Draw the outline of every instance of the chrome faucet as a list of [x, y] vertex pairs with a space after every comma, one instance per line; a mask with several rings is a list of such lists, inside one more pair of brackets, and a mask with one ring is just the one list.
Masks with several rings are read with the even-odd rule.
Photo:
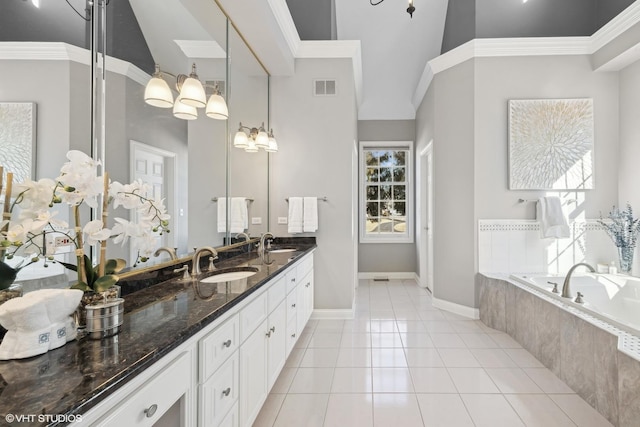
[[165, 252], [169, 255], [171, 260], [176, 260], [177, 258], [176, 250], [174, 248], [166, 247], [160, 247], [155, 251], [154, 256], [157, 257], [163, 252]]
[[[273, 239], [275, 238], [273, 234], [270, 232], [265, 232], [261, 237], [259, 246], [260, 250], [264, 252], [265, 248], [265, 241], [269, 236], [272, 240]], [[270, 239], [269, 241], [269, 247], [270, 245]]]
[[561, 296], [565, 298], [572, 298], [570, 290], [570, 279], [573, 272], [576, 268], [580, 266], [585, 266], [593, 273], [597, 272], [592, 266], [586, 263], [578, 263], [571, 267], [568, 272], [565, 278], [563, 285], [562, 292]]
[[244, 232], [239, 232], [241, 233], [236, 234], [235, 239], [239, 239], [240, 237], [244, 237], [245, 241], [246, 242], [250, 240], [250, 238], [248, 234]]
[[210, 264], [209, 269], [210, 271], [215, 269], [212, 260], [218, 258], [218, 252], [213, 247], [206, 246], [196, 249], [192, 259], [192, 265], [191, 274], [193, 278], [201, 274], [200, 265], [200, 258], [203, 253], [208, 252], [212, 255]]

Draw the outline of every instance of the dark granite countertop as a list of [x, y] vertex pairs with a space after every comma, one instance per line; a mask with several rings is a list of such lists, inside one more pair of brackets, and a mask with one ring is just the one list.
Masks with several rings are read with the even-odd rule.
[[197, 286], [192, 282], [167, 281], [138, 291], [125, 296], [125, 315], [122, 331], [116, 336], [102, 340], [78, 339], [45, 354], [27, 359], [0, 362], [0, 425], [40, 426], [45, 425], [66, 425], [66, 423], [33, 421], [9, 424], [5, 418], [6, 414], [27, 415], [85, 414], [93, 407], [120, 387], [211, 323], [304, 255], [316, 248], [315, 243], [299, 243], [283, 241], [289, 247], [295, 245], [297, 252], [273, 253], [261, 258], [254, 252], [242, 254], [215, 263], [218, 269], [248, 266], [256, 267], [258, 272], [246, 280], [246, 290], [233, 289], [236, 293], [217, 292], [212, 298], [202, 298], [218, 291], [218, 285], [202, 283]]

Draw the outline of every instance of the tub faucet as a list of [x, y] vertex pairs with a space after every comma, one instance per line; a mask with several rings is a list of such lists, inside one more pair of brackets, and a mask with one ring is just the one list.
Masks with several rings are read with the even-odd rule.
[[562, 292], [561, 296], [565, 298], [572, 298], [570, 290], [570, 279], [573, 272], [576, 268], [580, 266], [585, 266], [593, 273], [597, 272], [592, 266], [586, 263], [578, 263], [571, 267], [568, 272], [565, 278], [563, 285]]
[[165, 252], [170, 256], [170, 260], [176, 260], [177, 258], [176, 250], [174, 248], [166, 247], [160, 247], [155, 251], [154, 256], [157, 257], [163, 252]]
[[[198, 248], [195, 252], [192, 259], [192, 272], [191, 274], [193, 278], [201, 274], [200, 263], [200, 258], [203, 253], [207, 252], [211, 253], [212, 257], [211, 256], [211, 261], [218, 258], [218, 252], [213, 247], [207, 246], [203, 246], [205, 247]], [[210, 262], [210, 270], [216, 269], [212, 262]]]

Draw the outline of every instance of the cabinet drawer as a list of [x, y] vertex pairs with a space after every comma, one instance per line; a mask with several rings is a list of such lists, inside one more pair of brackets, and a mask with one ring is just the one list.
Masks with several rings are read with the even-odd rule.
[[286, 303], [287, 309], [287, 322], [290, 322], [291, 319], [296, 317], [297, 305], [297, 295], [295, 291], [296, 290], [294, 290], [287, 295]]
[[296, 267], [293, 267], [286, 273], [285, 278], [286, 282], [287, 290], [286, 289], [287, 294], [291, 293], [295, 288], [297, 284], [297, 271]]
[[113, 426], [117, 425], [128, 426], [152, 426], [161, 418], [163, 414], [189, 390], [191, 377], [189, 353], [183, 353], [166, 367], [158, 372], [155, 376], [135, 391], [122, 402], [116, 405], [114, 411], [105, 419], [98, 423], [99, 426]]
[[238, 315], [234, 315], [224, 323], [215, 329], [199, 342], [199, 351], [200, 371], [199, 382], [201, 383], [207, 380], [230, 355], [232, 355], [239, 345], [239, 324]]
[[214, 426], [220, 423], [233, 405], [237, 402], [239, 393], [239, 353], [235, 352], [233, 356], [224, 363], [220, 368], [207, 382], [200, 386], [200, 397], [201, 425], [206, 426]]
[[297, 320], [294, 316], [292, 319], [288, 319], [286, 336], [286, 356], [288, 357], [298, 339], [297, 326]]
[[263, 293], [246, 306], [241, 309], [240, 314], [240, 334], [241, 338], [240, 341], [242, 342], [251, 335], [254, 330], [267, 318], [268, 311], [267, 310], [267, 293]]
[[272, 312], [286, 297], [286, 290], [285, 277], [281, 277], [275, 281], [275, 283], [271, 284], [267, 293], [268, 297], [268, 313]]

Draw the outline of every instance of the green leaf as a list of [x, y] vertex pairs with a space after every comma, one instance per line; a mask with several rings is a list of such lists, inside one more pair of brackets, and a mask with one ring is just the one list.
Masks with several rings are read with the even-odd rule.
[[78, 289], [85, 292], [87, 291], [91, 291], [92, 290], [90, 286], [89, 288], [89, 285], [83, 282], [76, 282], [75, 284], [71, 286], [71, 289]]
[[90, 259], [87, 255], [84, 255], [84, 264], [87, 282], [89, 285], [93, 287], [98, 277], [97, 271], [95, 271], [92, 265], [92, 263]]
[[56, 261], [60, 264], [66, 268], [70, 270], [78, 272], [77, 271], [77, 266], [73, 264], [65, 263], [66, 262]]
[[106, 261], [105, 268], [105, 274], [112, 274], [117, 273], [124, 269], [126, 265], [126, 261], [123, 259], [109, 259]]
[[111, 275], [106, 275], [97, 279], [95, 282], [93, 287], [95, 292], [103, 292], [105, 291], [118, 282], [119, 278], [117, 275]]

